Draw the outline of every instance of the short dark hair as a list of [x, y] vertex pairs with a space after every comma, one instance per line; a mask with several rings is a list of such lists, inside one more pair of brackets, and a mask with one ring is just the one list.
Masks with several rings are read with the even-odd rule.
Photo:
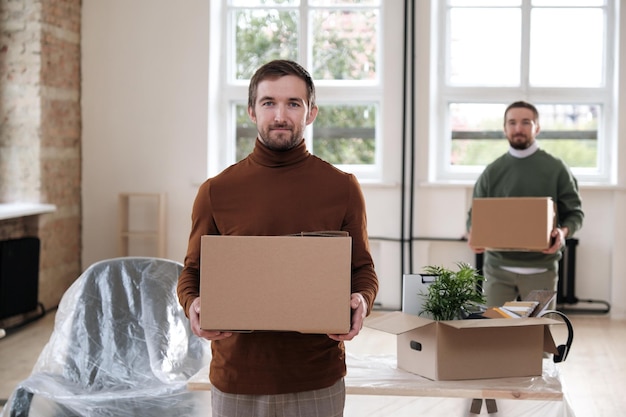
[[257, 88], [259, 83], [266, 79], [275, 79], [289, 75], [294, 75], [306, 82], [307, 90], [307, 100], [310, 108], [315, 107], [315, 87], [312, 78], [306, 69], [296, 62], [288, 60], [273, 60], [258, 68], [250, 80], [248, 96], [248, 106], [254, 108], [257, 96]]
[[504, 122], [506, 125], [506, 116], [509, 110], [513, 108], [524, 108], [528, 109], [532, 111], [536, 122], [540, 121], [539, 120], [539, 114], [537, 108], [533, 105], [527, 102], [523, 101], [518, 101], [511, 103], [506, 109], [504, 113]]

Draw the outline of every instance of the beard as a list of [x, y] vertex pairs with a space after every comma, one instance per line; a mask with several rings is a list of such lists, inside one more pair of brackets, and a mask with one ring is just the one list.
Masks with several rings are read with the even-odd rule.
[[276, 151], [287, 151], [299, 145], [303, 139], [303, 130], [294, 126], [289, 126], [286, 124], [282, 125], [271, 125], [262, 129], [258, 129], [259, 138], [262, 143], [270, 149]]
[[519, 150], [523, 150], [528, 148], [532, 143], [532, 142], [531, 138], [524, 134], [517, 134], [508, 138], [509, 143], [512, 148]]

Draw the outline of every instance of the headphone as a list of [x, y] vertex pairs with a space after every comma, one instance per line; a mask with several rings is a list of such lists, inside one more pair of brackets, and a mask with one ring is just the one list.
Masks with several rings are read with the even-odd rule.
[[558, 353], [553, 355], [553, 361], [557, 363], [565, 361], [567, 356], [569, 352], [573, 341], [574, 335], [573, 325], [567, 316], [561, 312], [556, 310], [546, 310], [541, 314], [537, 317], [541, 317], [552, 314], [560, 316], [560, 317], [567, 327], [568, 335], [566, 343], [558, 346], [557, 351]]

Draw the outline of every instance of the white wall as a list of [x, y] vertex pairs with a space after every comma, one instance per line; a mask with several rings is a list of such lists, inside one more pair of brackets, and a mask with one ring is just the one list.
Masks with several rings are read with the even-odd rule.
[[[167, 230], [168, 237], [167, 258], [183, 261], [190, 224], [190, 211], [197, 187], [207, 176], [207, 88], [209, 33], [209, 2], [205, 0], [187, 0], [180, 2], [165, 0], [83, 0], [82, 72], [83, 139], [83, 267], [98, 260], [117, 256], [117, 195], [121, 192], [166, 192], [168, 197]], [[626, 316], [626, 285], [622, 276], [626, 268], [626, 221], [622, 218], [626, 210], [626, 195], [623, 188], [591, 188], [583, 185], [582, 193], [586, 218], [584, 228], [579, 234], [576, 294], [581, 299], [598, 299], [611, 301], [613, 316]], [[424, 109], [429, 107], [428, 51], [420, 51], [416, 58], [417, 106], [415, 115], [419, 127], [416, 133], [417, 177], [414, 236], [459, 239], [464, 231], [465, 215], [471, 191], [470, 186], [427, 184], [429, 122]], [[397, 239], [400, 235], [400, 195], [398, 183], [363, 186], [368, 209], [370, 235]], [[400, 254], [397, 243], [375, 239], [372, 249], [381, 283], [378, 301], [386, 308], [400, 308]], [[418, 241], [414, 245], [414, 273], [427, 264], [453, 264], [459, 261], [473, 262], [473, 255], [463, 242]], [[418, 25], [418, 37], [428, 33], [427, 10]], [[626, 121], [621, 119], [619, 129], [622, 149], [626, 144]], [[621, 67], [626, 69], [626, 36], [622, 35]], [[626, 184], [626, 175], [620, 171], [620, 185]], [[626, 88], [622, 85], [620, 97], [626, 100]], [[622, 151], [620, 166], [625, 166], [626, 157]], [[389, 149], [395, 155], [401, 155], [400, 149]]]
[[182, 261], [190, 226], [190, 213], [197, 186], [206, 177], [207, 87], [208, 58], [206, 52], [209, 47], [208, 2], [204, 0], [187, 0], [180, 2], [165, 0], [88, 0], [83, 2], [82, 70], [83, 74], [82, 96], [83, 112], [83, 262], [84, 268], [97, 260], [117, 256], [117, 200], [119, 192], [167, 192], [167, 256]]

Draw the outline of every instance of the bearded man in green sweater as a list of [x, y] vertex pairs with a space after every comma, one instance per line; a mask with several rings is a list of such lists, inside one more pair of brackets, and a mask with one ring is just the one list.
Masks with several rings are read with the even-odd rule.
[[[529, 103], [518, 101], [509, 105], [504, 114], [504, 132], [510, 144], [509, 151], [488, 165], [479, 177], [474, 187], [473, 198], [496, 197], [551, 197], [557, 208], [557, 224], [551, 234], [553, 241], [552, 247], [540, 252], [494, 251], [472, 246], [471, 238], [471, 208], [468, 213], [467, 226], [469, 237], [469, 244], [475, 253], [484, 253], [483, 272], [485, 279], [483, 286], [488, 306], [500, 306], [519, 297], [523, 299], [533, 290], [557, 290], [558, 280], [558, 265], [567, 238], [571, 237], [581, 228], [584, 215], [576, 179], [563, 161], [540, 149], [536, 137], [540, 130], [539, 115], [536, 107]], [[523, 222], [524, 218], [515, 218], [511, 222]], [[550, 308], [556, 307], [554, 299]]]
[[[303, 137], [305, 127], [314, 121], [318, 112], [313, 81], [307, 71], [294, 61], [277, 60], [267, 63], [257, 70], [249, 83], [248, 112], [258, 131], [255, 147], [250, 155], [201, 184], [192, 209], [192, 225], [187, 252], [177, 288], [180, 302], [189, 318], [193, 332], [198, 336], [211, 341], [212, 353], [209, 376], [211, 382], [212, 417], [245, 416], [338, 417], [343, 415], [345, 396], [344, 377], [346, 373], [344, 341], [353, 339], [361, 330], [365, 316], [371, 311], [378, 289], [378, 282], [369, 250], [364, 199], [359, 184], [353, 175], [343, 172], [308, 152]], [[199, 293], [200, 243], [202, 235], [268, 236], [332, 230], [347, 231], [352, 239], [351, 299], [345, 310], [352, 309], [351, 330], [346, 334], [303, 334], [295, 332], [266, 332], [238, 333], [207, 330], [199, 327], [200, 303]]]

